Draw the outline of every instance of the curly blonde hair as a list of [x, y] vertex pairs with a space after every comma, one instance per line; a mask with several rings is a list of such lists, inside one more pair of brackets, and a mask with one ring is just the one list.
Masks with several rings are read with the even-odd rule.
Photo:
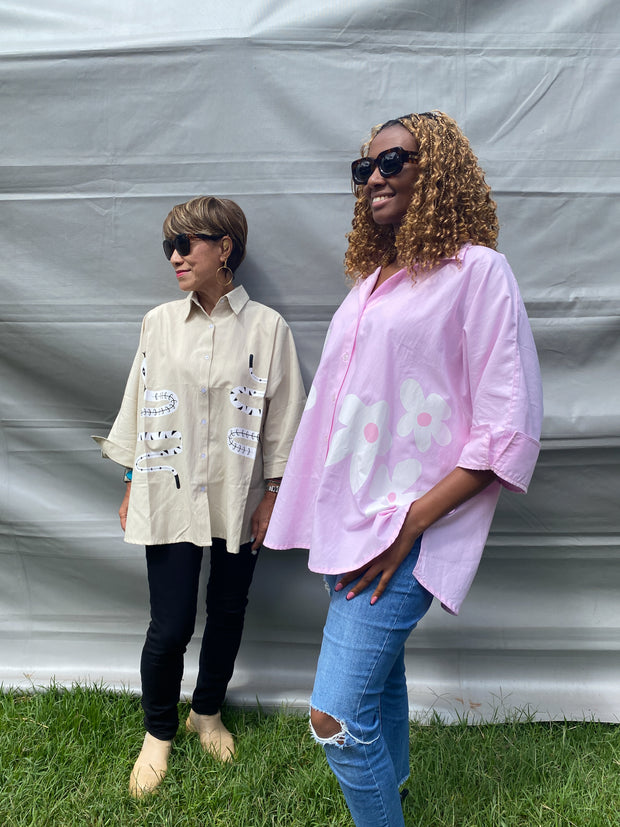
[[381, 130], [390, 126], [401, 125], [415, 137], [419, 150], [419, 172], [408, 209], [397, 231], [390, 225], [384, 226], [375, 224], [363, 186], [354, 186], [356, 201], [351, 233], [346, 234], [349, 244], [345, 259], [345, 272], [353, 279], [363, 279], [380, 265], [385, 266], [396, 258], [415, 275], [416, 271], [429, 271], [443, 259], [454, 256], [466, 241], [495, 249], [499, 230], [495, 203], [491, 198], [489, 186], [467, 139], [454, 120], [442, 112], [433, 112], [406, 115], [375, 126], [361, 150], [363, 156], [367, 156], [370, 143]]

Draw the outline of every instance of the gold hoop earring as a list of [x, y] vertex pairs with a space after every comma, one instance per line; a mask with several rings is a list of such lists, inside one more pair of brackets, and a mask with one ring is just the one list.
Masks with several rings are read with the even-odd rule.
[[220, 271], [227, 271], [230, 275], [227, 281], [222, 284], [223, 287], [227, 287], [231, 285], [234, 279], [234, 273], [227, 265], [228, 257], [224, 263], [224, 264], [220, 266], [216, 272], [216, 279]]

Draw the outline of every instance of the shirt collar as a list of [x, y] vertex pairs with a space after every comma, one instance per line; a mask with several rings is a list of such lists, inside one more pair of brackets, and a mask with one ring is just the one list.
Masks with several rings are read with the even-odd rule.
[[243, 286], [239, 285], [230, 292], [226, 294], [223, 298], [227, 299], [230, 306], [234, 313], [238, 315], [249, 300], [249, 296]]
[[[249, 300], [249, 296], [243, 286], [239, 285], [228, 293], [221, 297], [213, 312], [218, 308], [222, 309], [221, 305], [227, 303], [234, 314], [238, 316], [245, 305]], [[186, 320], [189, 318], [191, 313], [196, 309], [203, 310], [196, 294], [193, 290], [187, 297], [187, 307]]]
[[[467, 250], [473, 246], [471, 242], [465, 242], [453, 255], [442, 258], [439, 266], [446, 262], [459, 260], [458, 261], [462, 262]], [[365, 295], [366, 298], [370, 294], [379, 276], [381, 269], [380, 265], [376, 270], [360, 283], [368, 285]], [[398, 271], [389, 279], [391, 288], [406, 277], [410, 277], [410, 273], [405, 267]]]

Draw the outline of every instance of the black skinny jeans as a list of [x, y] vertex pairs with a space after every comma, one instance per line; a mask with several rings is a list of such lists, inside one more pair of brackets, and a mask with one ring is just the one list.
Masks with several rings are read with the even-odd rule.
[[[193, 633], [196, 619], [198, 589], [203, 549], [190, 543], [146, 546], [146, 553], [151, 615], [141, 659], [142, 699], [145, 727], [150, 734], [162, 740], [172, 740], [178, 728], [178, 710], [184, 655]], [[238, 554], [227, 553], [225, 540], [214, 538], [211, 550], [211, 564], [206, 598], [207, 616], [200, 654], [197, 683], [192, 698], [192, 708], [196, 713], [211, 715], [219, 711], [223, 702], [241, 640], [249, 590], [257, 558], [250, 550], [250, 543], [242, 545]]]

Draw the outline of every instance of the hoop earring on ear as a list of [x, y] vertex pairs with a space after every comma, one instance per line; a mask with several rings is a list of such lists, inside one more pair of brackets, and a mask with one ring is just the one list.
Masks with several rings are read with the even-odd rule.
[[234, 274], [232, 270], [227, 266], [228, 256], [223, 265], [219, 267], [216, 273], [216, 279], [220, 271], [227, 271], [230, 275], [227, 281], [222, 284], [223, 287], [227, 287], [231, 285], [234, 279]]

